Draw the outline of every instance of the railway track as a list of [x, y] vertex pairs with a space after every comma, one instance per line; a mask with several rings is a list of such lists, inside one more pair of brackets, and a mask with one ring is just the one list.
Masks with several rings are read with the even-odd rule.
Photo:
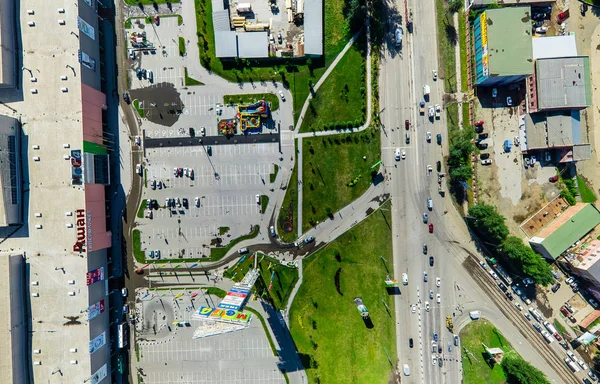
[[552, 349], [540, 333], [535, 330], [530, 322], [526, 320], [523, 314], [517, 310], [513, 302], [508, 300], [502, 292], [500, 291], [495, 282], [481, 267], [477, 258], [470, 254], [465, 260], [463, 265], [482, 289], [498, 307], [503, 314], [515, 325], [523, 337], [529, 340], [531, 345], [552, 368], [564, 383], [579, 383], [581, 382], [566, 365], [562, 358]]

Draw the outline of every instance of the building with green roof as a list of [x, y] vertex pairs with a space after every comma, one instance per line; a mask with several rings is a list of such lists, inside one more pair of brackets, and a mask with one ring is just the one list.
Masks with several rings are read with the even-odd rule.
[[579, 203], [574, 206], [570, 207], [532, 237], [529, 242], [533, 249], [548, 259], [555, 260], [569, 248], [600, 224], [600, 213], [593, 204], [587, 204]]
[[527, 6], [495, 9], [488, 9], [475, 19], [473, 26], [476, 84], [480, 86], [497, 86], [521, 81], [534, 73], [533, 51], [532, 44], [531, 7]]

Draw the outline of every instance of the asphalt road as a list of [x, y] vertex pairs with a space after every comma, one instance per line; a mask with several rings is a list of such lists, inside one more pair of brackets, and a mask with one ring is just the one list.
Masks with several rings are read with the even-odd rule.
[[[452, 335], [446, 328], [445, 320], [447, 315], [453, 316], [458, 328], [468, 324], [468, 311], [480, 309], [492, 322], [498, 320], [497, 326], [522, 355], [555, 382], [575, 382], [559, 356], [538, 340], [540, 336], [530, 332], [532, 328], [512, 304], [507, 302], [486, 273], [473, 280], [472, 271], [466, 267], [470, 258], [477, 253], [462, 219], [453, 205], [449, 195], [443, 196], [438, 192], [438, 176], [436, 170], [436, 161], [442, 161], [448, 145], [445, 113], [438, 119], [430, 120], [427, 115], [419, 115], [418, 103], [425, 99], [427, 108], [436, 104], [443, 105], [444, 79], [433, 80], [432, 71], [438, 69], [436, 25], [434, 0], [409, 1], [400, 0], [396, 5], [396, 10], [389, 10], [388, 33], [390, 38], [381, 67], [380, 113], [382, 124], [382, 159], [391, 177], [393, 249], [395, 276], [401, 282], [403, 273], [408, 273], [408, 285], [400, 285], [400, 293], [396, 297], [396, 327], [398, 362], [401, 372], [403, 364], [409, 364], [411, 371], [410, 383], [460, 383], [462, 379], [460, 350], [456, 348], [449, 352], [446, 345], [452, 340]], [[402, 50], [397, 49], [391, 40], [399, 14], [406, 20], [405, 9], [413, 9], [414, 34], [408, 34], [404, 27], [404, 38]], [[432, 352], [432, 332], [437, 332], [443, 353]], [[394, 154], [397, 148], [406, 153], [406, 160], [395, 161]], [[434, 225], [434, 233], [429, 233], [428, 224], [424, 223], [423, 213], [428, 213], [428, 222]], [[442, 357], [444, 366], [432, 365], [432, 357]], [[429, 99], [424, 98], [423, 88], [428, 84], [432, 90]], [[433, 198], [433, 209], [428, 211], [427, 198]], [[442, 146], [436, 143], [436, 134], [442, 134]], [[432, 132], [432, 142], [426, 142], [426, 132]], [[406, 131], [404, 122], [408, 119], [412, 125]], [[410, 349], [408, 341], [412, 337], [415, 346]], [[425, 301], [429, 301], [430, 311], [425, 310]], [[438, 276], [441, 280], [440, 288], [435, 285]], [[430, 265], [429, 256], [434, 256], [434, 265]], [[427, 244], [427, 255], [423, 251], [423, 244]], [[427, 170], [428, 165], [432, 166], [431, 175]], [[440, 303], [435, 302], [439, 292]], [[429, 276], [424, 282], [424, 272]], [[410, 308], [415, 304], [415, 314]]]

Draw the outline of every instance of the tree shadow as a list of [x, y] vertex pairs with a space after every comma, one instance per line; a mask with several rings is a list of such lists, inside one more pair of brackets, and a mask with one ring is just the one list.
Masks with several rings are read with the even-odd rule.
[[445, 27], [445, 31], [447, 39], [452, 45], [456, 45], [458, 41], [458, 33], [455, 27], [452, 25], [447, 24]]

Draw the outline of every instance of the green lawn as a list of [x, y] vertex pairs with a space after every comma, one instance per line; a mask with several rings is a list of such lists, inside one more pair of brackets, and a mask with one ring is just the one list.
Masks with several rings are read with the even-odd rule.
[[145, 254], [143, 250], [141, 250], [141, 232], [138, 230], [133, 230], [132, 236], [133, 248], [134, 256], [136, 260], [140, 263], [144, 263], [145, 261]]
[[481, 383], [492, 384], [504, 384], [507, 380], [505, 373], [499, 364], [495, 365], [492, 370], [486, 362], [484, 355], [483, 343], [490, 347], [497, 347], [502, 348], [506, 355], [508, 352], [513, 351], [512, 347], [495, 327], [487, 321], [482, 319], [468, 324], [460, 333], [460, 340], [462, 352], [463, 380], [463, 384], [477, 384]]
[[[289, 243], [297, 239], [298, 230], [297, 232], [298, 199], [297, 201], [298, 193], [297, 160], [292, 172], [283, 202], [281, 206], [277, 224], [278, 226], [278, 234], [281, 241]], [[295, 148], [297, 151], [297, 143]]]
[[459, 108], [457, 102], [447, 106], [446, 109], [447, 118], [448, 132], [450, 139], [455, 135], [456, 135], [459, 130]]
[[437, 24], [439, 60], [441, 66], [439, 69], [439, 77], [444, 82], [445, 93], [453, 93], [457, 91], [455, 60], [455, 46], [458, 42], [458, 32], [453, 24], [452, 15], [446, 9], [444, 0], [436, 0], [436, 10]]
[[186, 54], [185, 40], [182, 36], [178, 37], [179, 51], [179, 55], [183, 57], [183, 56], [187, 55]]
[[462, 105], [462, 112], [461, 110], [463, 122], [463, 127], [469, 127], [471, 126], [469, 116], [469, 103], [465, 102], [463, 102]]
[[461, 70], [461, 91], [466, 93], [468, 90], [468, 82], [467, 59], [466, 32], [466, 21], [464, 16], [461, 11], [458, 18], [459, 20], [459, 36], [460, 54], [461, 64], [460, 62]]
[[[246, 257], [243, 262], [239, 262], [234, 266], [225, 271], [224, 276], [237, 282], [241, 281], [255, 261], [254, 258], [258, 258], [258, 266], [260, 270], [260, 278], [254, 286], [259, 295], [269, 295], [274, 307], [280, 310], [285, 308], [288, 299], [298, 279], [298, 273], [297, 269], [288, 267], [280, 264], [277, 260], [271, 258], [261, 253], [255, 253], [257, 254]], [[271, 283], [273, 284], [271, 290], [267, 290]], [[273, 281], [270, 280], [273, 273], [275, 274]]]
[[271, 107], [271, 111], [277, 111], [279, 108], [280, 101], [277, 95], [270, 93], [261, 93], [257, 94], [253, 94], [231, 95], [224, 95], [224, 104], [250, 104], [260, 100], [264, 100], [270, 103]]
[[577, 180], [579, 191], [581, 198], [582, 202], [587, 203], [594, 203], [597, 199], [592, 189], [590, 189], [586, 182], [581, 176], [577, 176]]
[[325, 60], [320, 59], [310, 60], [306, 62], [275, 59], [256, 61], [244, 59], [230, 62], [223, 62], [216, 58], [212, 14], [212, 4], [210, 0], [194, 0], [196, 12], [198, 43], [200, 54], [200, 60], [203, 67], [230, 81], [241, 82], [256, 82], [281, 81], [289, 87], [293, 96], [294, 116], [296, 120], [303, 104], [309, 93], [309, 82], [316, 83], [325, 70], [327, 66], [341, 50], [350, 38], [349, 34], [348, 25], [344, 18], [343, 9], [345, 0], [327, 0], [324, 5], [325, 27]]
[[[304, 232], [327, 218], [362, 195], [372, 183], [370, 167], [380, 159], [380, 131], [373, 128], [357, 133], [346, 134], [323, 137], [312, 137], [303, 139], [303, 228]], [[355, 178], [359, 178], [354, 186], [348, 186]], [[365, 155], [367, 160], [362, 160]]]
[[140, 108], [140, 103], [138, 99], [134, 99], [136, 100], [133, 100], [133, 105], [136, 110], [141, 118], [144, 118], [145, 114], [144, 110], [141, 106]]
[[563, 336], [567, 334], [567, 332], [564, 326], [556, 319], [555, 320], [554, 318], [553, 323], [559, 334], [563, 335]]
[[279, 170], [279, 166], [278, 164], [274, 164], [274, 169], [273, 173], [270, 173], [270, 183], [274, 183], [276, 179]]
[[137, 217], [139, 218], [143, 218], [144, 216], [144, 211], [146, 208], [147, 203], [146, 199], [142, 199], [142, 200], [139, 210], [138, 208]]
[[346, 128], [351, 127], [356, 128], [364, 124], [366, 109], [365, 58], [358, 45], [359, 41], [365, 44], [364, 39], [360, 39], [347, 52], [316, 93], [312, 100], [302, 122], [300, 132], [317, 131], [325, 129]]
[[268, 205], [269, 201], [269, 197], [266, 195], [262, 195], [260, 196], [261, 208], [261, 213], [264, 214]]
[[210, 248], [211, 253], [210, 260], [204, 260], [207, 261], [215, 261], [219, 260], [225, 256], [235, 245], [242, 241], [255, 238], [259, 232], [259, 226], [255, 225], [249, 234], [241, 236], [235, 239], [231, 240], [227, 246], [223, 247]]
[[203, 85], [205, 84], [201, 82], [188, 76], [188, 72], [187, 67], [184, 67], [184, 78], [185, 86]]
[[[379, 256], [387, 259], [387, 269], [393, 270], [392, 255], [390, 203], [385, 203], [385, 210], [377, 211], [364, 221], [303, 262], [303, 281], [290, 310], [290, 330], [304, 366], [310, 383], [387, 383], [392, 367], [388, 361], [387, 352], [392, 362], [396, 362], [394, 306], [393, 296], [388, 295], [385, 288], [386, 266]], [[370, 330], [366, 327], [353, 301], [357, 297], [361, 297], [368, 309], [373, 326]], [[391, 315], [387, 311], [382, 300], [388, 305]], [[335, 287], [337, 279], [339, 290]]]

